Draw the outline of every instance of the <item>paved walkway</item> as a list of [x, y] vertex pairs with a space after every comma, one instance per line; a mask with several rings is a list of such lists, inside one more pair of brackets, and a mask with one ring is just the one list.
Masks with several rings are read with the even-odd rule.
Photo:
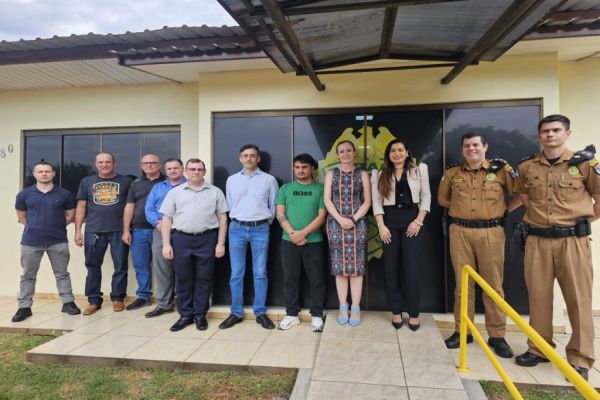
[[443, 339], [431, 315], [423, 315], [421, 319], [421, 329], [414, 333], [405, 326], [397, 331], [390, 324], [389, 313], [379, 312], [364, 312], [362, 324], [354, 328], [347, 325], [341, 326], [332, 318], [326, 325], [321, 340], [311, 380], [307, 398], [311, 400], [339, 398], [348, 399], [459, 399], [464, 400], [468, 398], [454, 364], [444, 344]]
[[[422, 398], [451, 399], [467, 399], [460, 379], [500, 381], [499, 377], [477, 344], [468, 345], [468, 374], [457, 374], [455, 367], [458, 363], [458, 350], [446, 350], [442, 339], [452, 332], [438, 328], [433, 315], [423, 314], [421, 330], [412, 333], [406, 326], [396, 332], [390, 325], [388, 312], [363, 312], [363, 322], [359, 327], [341, 326], [331, 316], [323, 333], [313, 333], [306, 322], [288, 331], [264, 330], [252, 318], [228, 330], [219, 330], [218, 325], [228, 312], [226, 308], [215, 308], [209, 315], [209, 329], [200, 333], [193, 325], [173, 334], [169, 329], [179, 316], [174, 313], [151, 319], [142, 316], [153, 307], [114, 313], [108, 304], [93, 316], [70, 316], [60, 313], [61, 304], [58, 299], [35, 299], [32, 310], [34, 315], [21, 323], [12, 323], [10, 319], [16, 310], [16, 298], [0, 296], [0, 331], [20, 333], [54, 335], [58, 338], [27, 352], [28, 361], [99, 365], [119, 365], [214, 370], [231, 368], [258, 371], [267, 371], [290, 368], [312, 370], [310, 384], [307, 390], [309, 399], [330, 399], [334, 396], [362, 399], [418, 399]], [[518, 383], [570, 386], [551, 364], [541, 364], [534, 368], [521, 368], [511, 359], [499, 359], [510, 377]], [[507, 339], [517, 355], [526, 350], [526, 338], [522, 333], [508, 332]], [[555, 339], [559, 353], [563, 354], [570, 335], [556, 334]], [[590, 372], [590, 384], [600, 388], [600, 362]], [[596, 354], [600, 354], [600, 318], [596, 318], [597, 335], [595, 341]], [[270, 316], [276, 320], [283, 315], [276, 308]]]

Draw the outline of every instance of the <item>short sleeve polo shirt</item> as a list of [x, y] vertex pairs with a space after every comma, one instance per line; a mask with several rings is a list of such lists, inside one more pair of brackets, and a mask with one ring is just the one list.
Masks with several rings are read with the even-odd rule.
[[172, 217], [173, 221], [172, 228], [187, 233], [197, 233], [211, 229], [219, 228], [218, 215], [229, 211], [223, 192], [217, 187], [205, 182], [200, 189], [191, 188], [187, 182], [176, 187], [169, 191], [159, 210], [160, 213]]
[[64, 242], [67, 242], [65, 211], [75, 209], [75, 200], [72, 194], [67, 190], [56, 187], [45, 193], [41, 192], [36, 185], [32, 185], [19, 192], [16, 198], [15, 209], [26, 212], [26, 223], [21, 242], [22, 245], [47, 245]]

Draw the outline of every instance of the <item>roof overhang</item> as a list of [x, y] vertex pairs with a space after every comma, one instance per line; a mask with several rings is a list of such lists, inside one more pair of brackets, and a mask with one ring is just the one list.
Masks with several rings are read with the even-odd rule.
[[[218, 0], [243, 29], [272, 60], [282, 72], [294, 72], [299, 75], [307, 75], [319, 91], [325, 89], [318, 76], [323, 70], [381, 59], [435, 61], [446, 67], [450, 64], [453, 69], [440, 81], [446, 85], [468, 66], [483, 61], [495, 61], [553, 10], [562, 4], [564, 0], [424, 0]], [[431, 63], [421, 67], [432, 68]]]

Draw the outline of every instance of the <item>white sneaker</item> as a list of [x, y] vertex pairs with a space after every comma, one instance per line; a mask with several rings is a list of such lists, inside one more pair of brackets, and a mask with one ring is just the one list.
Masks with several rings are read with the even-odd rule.
[[311, 330], [314, 332], [321, 332], [323, 331], [324, 323], [322, 318], [320, 317], [314, 317], [313, 315], [311, 325]]
[[291, 328], [296, 325], [300, 324], [300, 319], [296, 316], [285, 316], [280, 322], [278, 326], [278, 329], [282, 330], [286, 330]]

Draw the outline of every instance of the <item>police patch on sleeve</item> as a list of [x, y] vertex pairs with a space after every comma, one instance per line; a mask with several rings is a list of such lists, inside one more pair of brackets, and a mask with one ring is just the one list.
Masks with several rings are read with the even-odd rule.
[[591, 161], [590, 159], [590, 165], [594, 171], [597, 175], [600, 175], [600, 161], [596, 159], [592, 159]]
[[515, 179], [517, 175], [517, 172], [507, 163], [504, 167], [505, 171], [511, 176], [511, 178]]

